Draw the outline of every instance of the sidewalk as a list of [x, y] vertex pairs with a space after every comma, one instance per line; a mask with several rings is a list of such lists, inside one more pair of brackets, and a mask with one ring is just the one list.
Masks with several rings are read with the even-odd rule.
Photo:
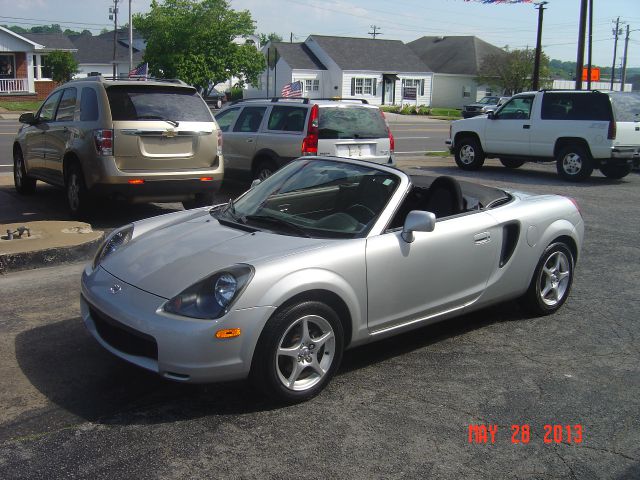
[[[67, 220], [49, 220], [51, 215], [28, 197], [19, 196], [13, 188], [13, 178], [9, 175], [0, 175], [0, 275], [15, 271], [53, 265], [58, 263], [90, 259], [104, 236], [104, 232], [92, 230], [91, 224]], [[19, 235], [18, 227], [25, 227], [30, 230]]]

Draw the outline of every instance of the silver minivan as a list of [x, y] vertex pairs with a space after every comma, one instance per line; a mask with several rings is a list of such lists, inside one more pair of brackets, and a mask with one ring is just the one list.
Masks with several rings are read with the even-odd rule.
[[233, 103], [214, 115], [223, 134], [223, 150], [226, 174], [249, 173], [254, 178], [264, 179], [286, 163], [301, 156], [312, 155], [345, 157], [370, 161], [384, 164], [395, 165], [394, 154], [394, 140], [382, 111], [377, 106], [369, 105], [365, 99], [347, 99], [272, 98], [268, 99], [248, 99]]

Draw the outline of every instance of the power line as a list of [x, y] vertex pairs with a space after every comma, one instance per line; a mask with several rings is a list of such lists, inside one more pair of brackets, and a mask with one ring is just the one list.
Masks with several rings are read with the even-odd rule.
[[375, 41], [377, 35], [382, 35], [382, 32], [378, 32], [377, 29], [381, 28], [375, 25], [371, 25], [373, 32], [368, 32], [368, 35], [372, 35], [372, 37]]
[[111, 24], [106, 24], [83, 22], [79, 22], [59, 20], [53, 20], [41, 19], [22, 17], [18, 17], [4, 16], [0, 15], [0, 19], [8, 19], [23, 20], [41, 22], [48, 22], [48, 24], [59, 24], [63, 23], [66, 24], [89, 25], [101, 26], [105, 27]]

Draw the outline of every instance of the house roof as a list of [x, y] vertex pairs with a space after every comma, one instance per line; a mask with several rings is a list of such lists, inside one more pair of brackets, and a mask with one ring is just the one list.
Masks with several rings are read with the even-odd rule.
[[431, 36], [425, 36], [407, 44], [408, 47], [437, 73], [443, 73], [473, 75], [477, 75], [483, 60], [486, 56], [494, 54], [505, 54], [503, 50], [474, 36], [447, 36], [443, 37]]
[[276, 48], [281, 58], [283, 58], [292, 69], [324, 70], [328, 70], [322, 63], [304, 43], [295, 43], [273, 42], [270, 44]]
[[[110, 36], [104, 35], [93, 36], [84, 34], [70, 36], [69, 39], [74, 44], [77, 51], [74, 55], [77, 62], [81, 64], [110, 64], [113, 60], [113, 31]], [[125, 43], [123, 38], [118, 38], [116, 45], [116, 61], [123, 62], [128, 62], [129, 58], [128, 39], [128, 35]], [[134, 38], [133, 60], [134, 66], [142, 61], [143, 52], [135, 48], [136, 43]], [[119, 34], [119, 37], [124, 35]]]
[[29, 40], [45, 47], [46, 50], [63, 50], [72, 51], [76, 50], [76, 46], [71, 42], [67, 36], [61, 33], [22, 33], [21, 36]]
[[308, 43], [314, 40], [338, 65], [342, 70], [360, 70], [390, 72], [431, 72], [432, 70], [410, 49], [402, 42], [398, 40], [389, 40], [379, 39], [310, 35], [306, 41]]

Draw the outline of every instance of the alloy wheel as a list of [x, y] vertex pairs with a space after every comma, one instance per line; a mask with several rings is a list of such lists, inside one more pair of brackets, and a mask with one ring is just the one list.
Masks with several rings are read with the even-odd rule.
[[541, 270], [539, 282], [539, 293], [541, 301], [549, 307], [553, 307], [562, 301], [567, 292], [570, 281], [570, 274], [571, 262], [564, 252], [560, 251], [556, 251], [549, 256]]
[[67, 196], [70, 210], [75, 212], [79, 209], [80, 205], [80, 181], [76, 172], [72, 172], [69, 176], [67, 188]]
[[285, 332], [278, 343], [275, 366], [277, 377], [285, 388], [296, 391], [305, 391], [311, 389], [322, 380], [332, 366], [335, 356], [335, 334], [331, 325], [325, 318], [317, 315], [306, 315], [294, 321]]
[[463, 145], [460, 150], [460, 160], [465, 164], [472, 164], [475, 159], [475, 151], [473, 147], [469, 145]]
[[563, 168], [566, 173], [570, 175], [577, 175], [581, 171], [582, 167], [582, 160], [581, 156], [575, 153], [569, 153], [565, 155], [562, 161]]
[[23, 185], [23, 163], [22, 159], [19, 155], [15, 160], [14, 169], [14, 176], [15, 184], [17, 188], [21, 188]]

